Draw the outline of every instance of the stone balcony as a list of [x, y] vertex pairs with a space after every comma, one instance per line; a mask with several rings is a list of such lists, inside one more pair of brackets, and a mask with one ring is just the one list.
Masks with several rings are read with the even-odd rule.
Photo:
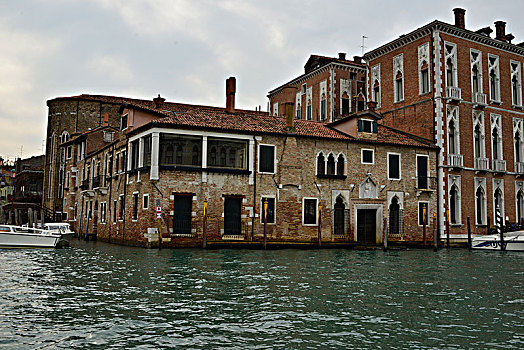
[[475, 170], [480, 171], [488, 171], [489, 169], [489, 159], [484, 157], [475, 157]]
[[457, 101], [462, 101], [461, 94], [461, 89], [457, 87], [452, 86], [448, 86], [447, 88], [446, 86], [446, 97], [448, 100]]
[[502, 172], [500, 173], [506, 172], [506, 161], [504, 160], [494, 159], [493, 162], [493, 170], [496, 172]]
[[487, 95], [484, 93], [477, 92], [473, 94], [473, 103], [475, 107], [483, 107], [487, 106]]
[[515, 173], [520, 174], [524, 174], [524, 162], [515, 162]]
[[459, 154], [448, 154], [448, 166], [455, 168], [462, 168], [463, 166], [463, 155]]

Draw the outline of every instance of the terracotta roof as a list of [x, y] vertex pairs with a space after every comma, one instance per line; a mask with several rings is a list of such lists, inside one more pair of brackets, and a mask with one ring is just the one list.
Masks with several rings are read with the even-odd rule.
[[378, 123], [378, 129], [377, 142], [397, 145], [414, 146], [423, 147], [438, 148], [433, 141], [422, 138], [387, 126]]

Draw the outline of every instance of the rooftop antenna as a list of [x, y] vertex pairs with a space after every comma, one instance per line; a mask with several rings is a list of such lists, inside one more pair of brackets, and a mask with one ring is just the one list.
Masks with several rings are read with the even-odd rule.
[[369, 38], [368, 37], [364, 35], [362, 37], [362, 43], [361, 47], [362, 53], [362, 57], [364, 54], [364, 49], [368, 47], [366, 46], [365, 45], [365, 39]]
[[41, 151], [44, 155], [45, 140], [46, 139], [43, 139], [41, 145]]
[[20, 159], [22, 159], [23, 149], [23, 145], [21, 145], [20, 150]]

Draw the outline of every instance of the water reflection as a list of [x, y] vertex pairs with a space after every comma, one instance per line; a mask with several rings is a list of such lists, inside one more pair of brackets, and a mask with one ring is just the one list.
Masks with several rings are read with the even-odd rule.
[[389, 251], [304, 250], [259, 251], [241, 250], [148, 250], [110, 245], [97, 242], [74, 242], [73, 248], [58, 250], [0, 250], [0, 347], [11, 349], [29, 348], [98, 349], [225, 348], [234, 349], [259, 348], [304, 349], [377, 348], [456, 348], [487, 347], [522, 348], [524, 344], [523, 253], [470, 252], [462, 250], [422, 251]]

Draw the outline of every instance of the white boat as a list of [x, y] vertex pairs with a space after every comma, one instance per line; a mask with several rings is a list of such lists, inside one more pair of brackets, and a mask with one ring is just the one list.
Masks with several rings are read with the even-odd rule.
[[75, 233], [75, 232], [71, 230], [70, 225], [71, 224], [65, 223], [44, 223], [44, 230], [49, 231], [56, 234], [60, 234], [61, 238], [59, 244], [63, 246], [68, 246], [70, 241]]
[[501, 244], [500, 234], [484, 235], [478, 236], [472, 239], [472, 249], [489, 250], [495, 250], [520, 251], [524, 251], [524, 231], [516, 231], [514, 232], [510, 232], [504, 233], [503, 241]]
[[60, 243], [61, 235], [48, 230], [18, 226], [8, 225], [0, 225], [0, 248], [18, 248], [31, 247], [54, 248]]

